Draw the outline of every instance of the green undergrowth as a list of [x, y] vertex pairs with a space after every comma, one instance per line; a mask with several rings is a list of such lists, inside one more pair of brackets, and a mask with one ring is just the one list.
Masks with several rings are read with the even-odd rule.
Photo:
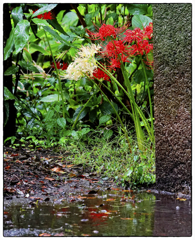
[[154, 147], [149, 140], [145, 142], [144, 147], [145, 151], [143, 152], [139, 150], [137, 142], [133, 137], [130, 138], [131, 152], [130, 151], [124, 135], [120, 133], [116, 137], [110, 138], [106, 138], [103, 133], [101, 136], [101, 131], [96, 131], [98, 132], [89, 133], [87, 138], [81, 138], [69, 136], [58, 141], [50, 141], [50, 143], [43, 139], [39, 139], [34, 136], [23, 137], [18, 141], [15, 137], [9, 138], [11, 144], [10, 146], [14, 148], [29, 148], [35, 150], [40, 147], [52, 149], [52, 151], [59, 153], [63, 155], [68, 152], [69, 154], [65, 159], [75, 164], [83, 164], [83, 166], [91, 166], [93, 170], [97, 172], [97, 174], [103, 178], [111, 178], [119, 184], [123, 186], [128, 186], [132, 188], [138, 188], [143, 185], [147, 185], [155, 183], [155, 151]]
[[104, 178], [111, 178], [123, 186], [127, 185], [130, 187], [137, 187], [142, 185], [153, 184], [155, 181], [155, 160], [154, 147], [152, 148], [150, 144], [146, 142], [144, 146], [146, 152], [141, 152], [138, 148], [138, 146], [135, 140], [131, 139], [132, 151], [130, 154], [128, 145], [125, 140], [125, 137], [116, 138], [111, 141], [108, 140], [103, 137], [99, 138], [95, 138], [91, 139], [90, 145], [87, 145], [82, 142], [76, 141], [70, 145], [63, 148], [71, 153], [68, 158], [70, 160], [75, 164], [83, 164], [83, 166], [89, 165], [98, 173]]

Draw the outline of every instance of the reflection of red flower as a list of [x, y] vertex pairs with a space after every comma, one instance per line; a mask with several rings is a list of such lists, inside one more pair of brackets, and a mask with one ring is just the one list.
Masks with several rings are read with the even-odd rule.
[[[56, 66], [58, 70], [59, 69], [66, 70], [68, 66], [68, 64], [63, 62], [63, 64], [62, 66], [60, 62], [56, 62]], [[51, 66], [53, 68], [55, 68], [54, 63], [52, 63]]]
[[104, 72], [100, 69], [98, 67], [95, 71], [94, 69], [93, 75], [95, 78], [100, 79], [104, 79], [106, 81], [110, 81], [110, 77]]
[[[37, 18], [42, 19], [48, 20], [52, 20], [53, 19], [52, 12], [46, 12], [46, 13], [38, 15]], [[35, 13], [38, 9], [34, 11], [32, 12]]]

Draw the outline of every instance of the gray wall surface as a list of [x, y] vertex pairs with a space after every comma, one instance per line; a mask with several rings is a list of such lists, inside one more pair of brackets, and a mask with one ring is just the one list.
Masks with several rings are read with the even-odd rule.
[[154, 126], [155, 130], [156, 150], [156, 184], [158, 189], [174, 192], [181, 192], [188, 195], [191, 187], [191, 151], [192, 147], [191, 142], [192, 138], [191, 133], [191, 126], [192, 122], [191, 118], [192, 82], [192, 5], [187, 3], [179, 4], [152, 4], [153, 8], [154, 43], [154, 113], [155, 121]]

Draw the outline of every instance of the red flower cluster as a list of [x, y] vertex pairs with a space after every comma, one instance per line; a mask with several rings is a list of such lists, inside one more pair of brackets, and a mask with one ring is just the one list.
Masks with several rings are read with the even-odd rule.
[[109, 36], [114, 36], [112, 37], [116, 38], [116, 29], [113, 27], [115, 26], [103, 24], [100, 28], [99, 30], [99, 34], [98, 32], [100, 38], [102, 39], [100, 40], [105, 40], [103, 39]]
[[126, 43], [130, 44], [134, 44], [130, 46], [130, 55], [134, 56], [138, 55], [142, 55], [147, 54], [152, 50], [153, 50], [153, 44], [150, 44], [148, 40], [146, 39], [151, 39], [153, 35], [153, 24], [151, 23], [142, 30], [138, 28], [136, 28], [133, 30], [125, 30], [127, 31], [123, 34], [127, 36], [122, 40]]
[[[104, 24], [100, 27], [98, 32], [94, 33], [87, 30], [90, 37], [94, 40], [98, 40], [105, 41], [106, 45], [101, 42], [103, 50], [102, 55], [103, 57], [108, 59], [111, 65], [109, 67], [113, 69], [120, 68], [120, 61], [125, 62], [130, 62], [130, 58], [139, 55], [141, 55], [147, 58], [147, 54], [153, 49], [153, 45], [149, 41], [153, 36], [153, 24], [151, 23], [143, 29], [135, 28], [134, 30], [126, 29], [128, 26], [121, 28], [116, 28], [113, 26]], [[111, 37], [111, 41], [106, 37]], [[109, 40], [108, 43], [104, 40]]]
[[[56, 65], [57, 69], [66, 70], [68, 68], [68, 64], [63, 62], [63, 64], [59, 63], [61, 62], [56, 62]], [[55, 68], [55, 66], [53, 62], [51, 66], [53, 68]]]
[[102, 79], [106, 81], [110, 81], [110, 77], [103, 71], [101, 69], [97, 68], [93, 73], [93, 76], [98, 79]]
[[[38, 15], [37, 18], [42, 19], [48, 20], [52, 20], [53, 19], [53, 15], [52, 12], [46, 12], [46, 13]], [[32, 12], [35, 13], [38, 9], [34, 11]]]

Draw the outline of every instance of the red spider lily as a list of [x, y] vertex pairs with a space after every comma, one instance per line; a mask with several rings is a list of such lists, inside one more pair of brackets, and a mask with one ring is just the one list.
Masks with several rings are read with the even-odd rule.
[[129, 29], [125, 31], [126, 32], [123, 34], [127, 36], [122, 40], [125, 42], [127, 42], [131, 44], [132, 42], [137, 41], [143, 40], [144, 36], [143, 31], [141, 29], [137, 28], [133, 29], [135, 30], [129, 30]]
[[149, 44], [148, 40], [142, 40], [144, 41], [140, 41], [130, 47], [130, 55], [132, 56], [141, 55], [148, 54], [152, 49], [153, 51], [153, 44]]
[[[121, 63], [119, 58], [113, 58], [111, 59], [110, 60], [110, 66], [109, 67], [114, 70], [116, 70], [116, 68], [120, 68], [121, 67]], [[128, 60], [128, 56], [125, 56], [124, 54], [120, 56], [122, 62], [131, 62]]]
[[95, 33], [90, 31], [87, 28], [86, 30], [92, 40], [99, 40], [101, 39], [102, 41], [106, 39], [105, 38], [110, 36], [110, 37], [112, 36], [115, 40], [116, 36], [117, 28], [113, 27], [115, 26], [103, 24], [99, 29], [99, 31]]
[[[46, 13], [38, 15], [37, 18], [42, 19], [48, 20], [52, 20], [53, 19], [53, 15], [52, 12], [46, 12]], [[34, 11], [32, 12], [35, 13], [38, 9]]]
[[116, 38], [116, 30], [114, 26], [110, 25], [103, 24], [100, 28], [99, 31], [99, 38], [100, 36], [101, 40], [105, 40], [103, 39], [109, 36], [114, 36], [112, 37]]
[[101, 69], [97, 68], [93, 73], [93, 76], [98, 79], [102, 79], [106, 81], [110, 81], [110, 77], [103, 71]]
[[[68, 64], [63, 62], [63, 64], [62, 66], [60, 62], [56, 62], [56, 65], [57, 69], [66, 70], [68, 66]], [[55, 68], [55, 66], [53, 62], [51, 65], [52, 68]]]
[[151, 23], [143, 29], [145, 36], [149, 39], [151, 39], [153, 36], [153, 23]]
[[68, 64], [63, 62], [63, 65], [61, 69], [64, 70], [66, 70], [68, 68]]
[[106, 45], [106, 49], [105, 51], [108, 56], [111, 57], [115, 56], [116, 58], [119, 54], [123, 54], [125, 52], [126, 48], [122, 41], [121, 40], [117, 41], [115, 40], [114, 42], [110, 42]]

